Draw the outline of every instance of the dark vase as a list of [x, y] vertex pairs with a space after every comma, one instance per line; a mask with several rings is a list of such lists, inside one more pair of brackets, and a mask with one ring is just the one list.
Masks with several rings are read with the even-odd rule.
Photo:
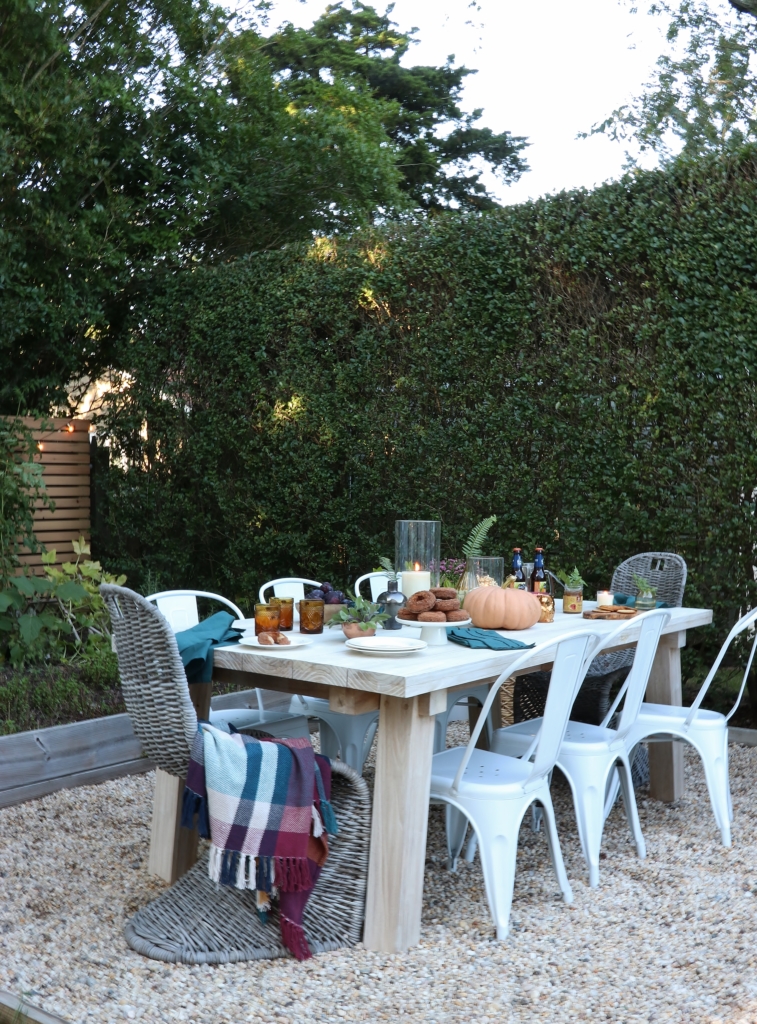
[[402, 623], [398, 621], [396, 617], [401, 608], [405, 605], [407, 598], [398, 591], [398, 581], [388, 581], [388, 590], [379, 596], [376, 603], [380, 606], [383, 611], [389, 614], [390, 618], [383, 623], [383, 628], [388, 630], [401, 629]]

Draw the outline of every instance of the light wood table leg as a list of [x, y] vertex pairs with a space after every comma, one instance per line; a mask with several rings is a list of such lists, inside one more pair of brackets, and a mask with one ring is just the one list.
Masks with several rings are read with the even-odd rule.
[[434, 734], [434, 716], [424, 712], [419, 697], [407, 699], [382, 695], [380, 708], [364, 941], [368, 949], [386, 952], [400, 952], [419, 942], [429, 800], [430, 779]]
[[[651, 703], [675, 705], [680, 706], [682, 702], [682, 688], [680, 650], [686, 643], [686, 632], [682, 631], [661, 636], [646, 692], [646, 700]], [[683, 748], [680, 741], [649, 744], [650, 780], [650, 797], [665, 802], [673, 802], [682, 798], [684, 793]]]
[[148, 866], [148, 872], [172, 884], [196, 863], [198, 843], [197, 829], [182, 828], [180, 824], [185, 780], [169, 774], [157, 768], [156, 775]]
[[[180, 824], [185, 780], [169, 774], [157, 768], [156, 776], [148, 867], [149, 873], [155, 875], [172, 884], [192, 867], [197, 860], [198, 834], [196, 829], [182, 828]], [[208, 720], [212, 690], [212, 683], [189, 684], [189, 693], [199, 720]]]

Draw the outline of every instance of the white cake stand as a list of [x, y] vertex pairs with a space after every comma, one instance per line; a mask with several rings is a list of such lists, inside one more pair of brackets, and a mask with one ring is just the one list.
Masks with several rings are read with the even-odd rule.
[[427, 622], [411, 622], [400, 619], [397, 620], [401, 622], [404, 630], [406, 628], [415, 630], [420, 628], [420, 639], [424, 641], [430, 646], [438, 646], [446, 644], [449, 641], [445, 629], [471, 626], [471, 621], [470, 617], [461, 621]]

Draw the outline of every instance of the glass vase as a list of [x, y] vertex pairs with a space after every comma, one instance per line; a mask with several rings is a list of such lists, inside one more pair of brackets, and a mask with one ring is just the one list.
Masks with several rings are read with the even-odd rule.
[[638, 612], [642, 612], [654, 609], [656, 606], [656, 600], [655, 595], [650, 592], [643, 592], [638, 595], [635, 602], [635, 607]]
[[408, 598], [418, 591], [439, 586], [439, 576], [441, 541], [441, 521], [423, 521], [397, 520], [395, 524], [395, 568], [402, 574], [400, 587], [403, 595]]

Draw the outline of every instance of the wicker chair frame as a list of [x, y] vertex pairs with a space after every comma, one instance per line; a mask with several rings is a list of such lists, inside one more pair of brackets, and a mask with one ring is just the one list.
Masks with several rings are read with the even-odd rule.
[[167, 773], [180, 777], [186, 776], [191, 746], [197, 729], [197, 716], [190, 697], [186, 676], [173, 631], [157, 607], [138, 594], [126, 588], [104, 583], [99, 589], [110, 614], [124, 700], [136, 734], [141, 741], [146, 755]]
[[[191, 964], [218, 964], [260, 959], [272, 959], [291, 955], [281, 942], [276, 910], [267, 923], [262, 923], [256, 911], [253, 891], [219, 886], [208, 877], [207, 849], [194, 867], [158, 898], [137, 912], [125, 926], [124, 935], [129, 946], [142, 955], [165, 962]], [[303, 924], [311, 952], [318, 953], [356, 945], [362, 938], [367, 878], [371, 814], [370, 796], [365, 781], [343, 762], [334, 761], [332, 765], [332, 802], [339, 824], [339, 835], [329, 838], [329, 856], [306, 907]]]

